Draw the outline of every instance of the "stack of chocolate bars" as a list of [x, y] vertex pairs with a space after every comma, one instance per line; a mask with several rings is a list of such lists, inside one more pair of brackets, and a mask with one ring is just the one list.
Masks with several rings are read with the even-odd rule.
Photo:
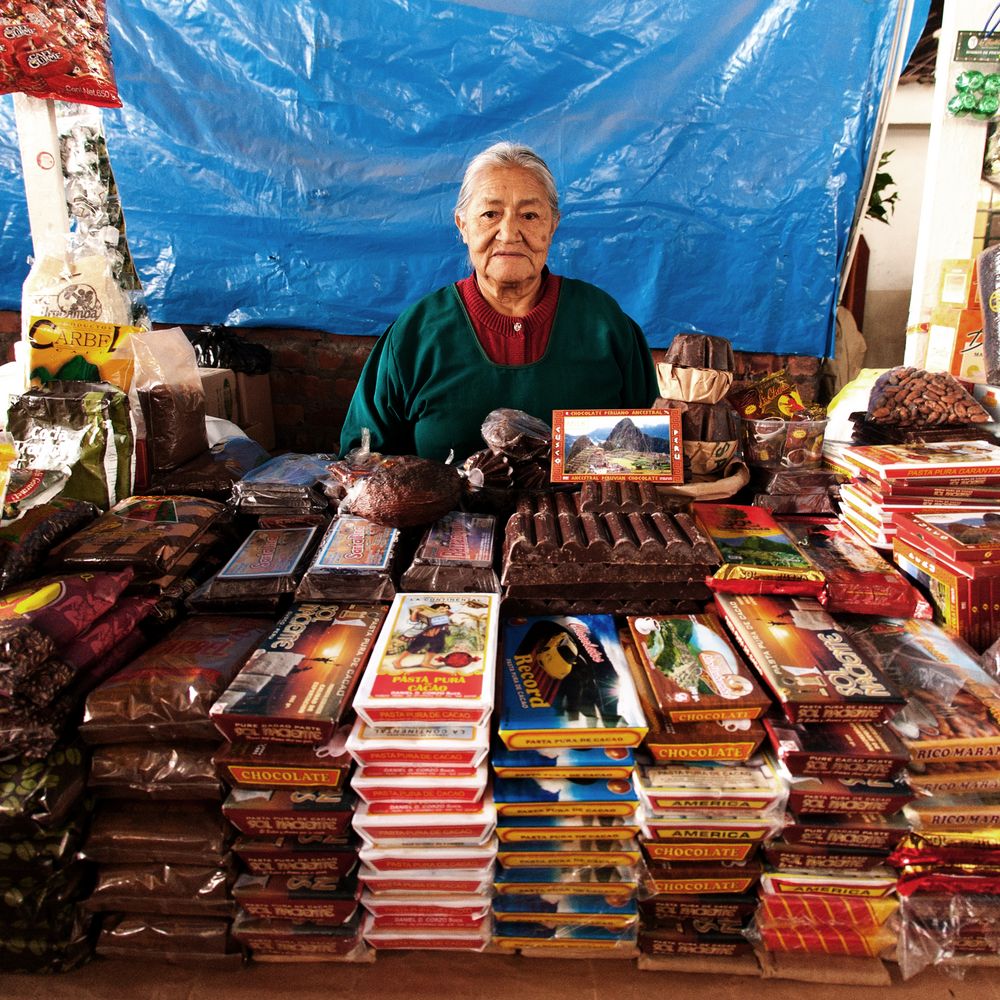
[[293, 606], [256, 650], [212, 709], [213, 722], [229, 742], [214, 758], [220, 774], [232, 787], [222, 809], [240, 835], [234, 849], [248, 871], [238, 877], [233, 893], [240, 907], [233, 933], [259, 959], [330, 958], [357, 959], [363, 956], [358, 909], [359, 891], [356, 876], [357, 847], [352, 843], [351, 824], [355, 802], [346, 782], [350, 762], [344, 753], [342, 727], [354, 691], [385, 616], [385, 606], [372, 604], [305, 603]]
[[743, 932], [756, 905], [749, 892], [761, 870], [757, 855], [762, 840], [782, 824], [785, 791], [772, 765], [761, 757], [732, 761], [730, 754], [714, 755], [709, 743], [696, 758], [690, 751], [698, 742], [698, 731], [712, 726], [716, 743], [727, 730], [745, 736], [770, 705], [769, 697], [726, 638], [716, 616], [708, 615], [627, 618], [636, 672], [650, 697], [651, 734], [669, 725], [676, 734], [680, 751], [672, 762], [662, 763], [645, 754], [637, 772], [644, 813], [641, 841], [648, 864], [650, 896], [642, 902], [643, 926], [638, 941], [646, 958], [692, 955], [732, 958], [753, 951]]
[[973, 964], [996, 955], [996, 921], [1000, 910], [1000, 683], [981, 669], [973, 652], [963, 643], [929, 622], [859, 617], [848, 625], [855, 639], [899, 684], [909, 701], [890, 723], [911, 755], [907, 778], [916, 798], [904, 811], [911, 830], [896, 847], [889, 861], [899, 870], [902, 919], [899, 955], [901, 970], [907, 978], [929, 964]]
[[889, 853], [908, 828], [901, 812], [914, 795], [900, 772], [909, 758], [905, 748], [885, 724], [905, 702], [899, 688], [819, 604], [808, 598], [717, 594], [716, 602], [729, 630], [771, 689], [785, 717], [765, 720], [776, 767], [788, 787], [787, 815], [781, 838], [772, 838], [765, 846], [766, 867], [762, 875], [756, 929], [767, 950], [876, 958], [895, 946], [895, 933], [885, 922], [895, 909], [896, 873], [885, 865]]
[[973, 440], [904, 445], [851, 446], [840, 448], [834, 462], [838, 470], [850, 476], [852, 480], [840, 489], [841, 518], [869, 543], [882, 549], [891, 549], [898, 530], [898, 517], [902, 515], [953, 510], [972, 513], [995, 510], [1000, 500], [1000, 446]]
[[896, 517], [897, 532], [893, 542], [893, 554], [897, 565], [920, 584], [929, 596], [936, 621], [971, 645], [976, 651], [983, 652], [1000, 634], [1000, 505], [987, 512], [969, 512], [901, 514]]
[[506, 525], [501, 582], [507, 607], [512, 613], [535, 614], [671, 613], [690, 610], [710, 597], [704, 581], [720, 564], [718, 551], [692, 517], [685, 512], [669, 513], [655, 485], [645, 483], [587, 482], [579, 492], [550, 492], [525, 495]]
[[633, 780], [633, 752], [647, 730], [613, 618], [609, 615], [511, 618], [504, 627], [502, 698], [498, 745], [493, 762], [497, 775], [494, 784], [500, 842], [494, 906], [495, 945], [509, 952], [635, 956], [638, 915], [634, 896], [638, 882], [638, 793]]
[[377, 949], [428, 949], [480, 951], [491, 939], [490, 892], [496, 849], [496, 813], [488, 786], [488, 768], [485, 761], [494, 696], [499, 598], [494, 593], [425, 593], [397, 594], [354, 700], [358, 719], [347, 746], [359, 765], [351, 784], [361, 800], [353, 824], [363, 841], [361, 852], [365, 940]]

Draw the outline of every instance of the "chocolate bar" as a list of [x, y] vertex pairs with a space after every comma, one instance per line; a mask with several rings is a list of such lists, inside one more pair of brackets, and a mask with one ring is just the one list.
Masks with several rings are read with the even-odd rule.
[[777, 839], [764, 845], [764, 857], [768, 864], [777, 869], [823, 870], [840, 871], [864, 871], [886, 864], [886, 855], [884, 851], [873, 853], [855, 849], [843, 848], [832, 850], [826, 845], [792, 844]]
[[252, 918], [304, 921], [320, 924], [341, 925], [350, 920], [357, 910], [361, 891], [355, 882], [350, 881], [346, 884], [335, 878], [300, 876], [271, 876], [240, 875], [233, 888], [233, 896], [241, 908]]
[[297, 958], [332, 960], [346, 958], [365, 950], [360, 933], [360, 920], [354, 919], [340, 925], [322, 925], [306, 921], [258, 919], [241, 913], [233, 924], [232, 936], [251, 950], [256, 960], [279, 957], [283, 961], [291, 961]]
[[278, 789], [274, 790], [234, 788], [222, 806], [223, 815], [242, 833], [254, 836], [269, 836], [282, 834], [323, 833], [344, 836], [349, 829], [353, 813], [354, 799], [323, 790]]
[[497, 778], [494, 783], [493, 794], [499, 816], [632, 816], [639, 805], [638, 793], [631, 779], [614, 779], [606, 781], [563, 779], [527, 779]]
[[568, 868], [533, 868], [527, 867], [509, 868], [497, 867], [494, 878], [494, 888], [497, 895], [594, 895], [614, 900], [635, 898], [638, 887], [638, 877], [634, 866], [597, 865], [588, 867]]
[[682, 512], [676, 514], [611, 511], [604, 513], [585, 513], [580, 510], [580, 494], [556, 492], [523, 497], [507, 524], [505, 535], [502, 582], [505, 586], [518, 583], [563, 582], [562, 569], [569, 570], [572, 575], [564, 582], [656, 582], [662, 580], [665, 567], [718, 564], [719, 556], [711, 542], [690, 516]]
[[211, 717], [219, 731], [229, 740], [247, 739], [296, 744], [327, 743], [333, 736], [350, 704], [351, 696], [384, 619], [384, 605], [306, 603], [292, 608], [251, 656], [246, 665], [212, 707]]
[[704, 895], [680, 895], [659, 894], [638, 900], [639, 911], [646, 926], [654, 927], [667, 921], [704, 921], [727, 926], [745, 926], [757, 909], [758, 901], [755, 895], [708, 894]]
[[624, 930], [636, 926], [638, 922], [638, 912], [635, 900], [609, 899], [593, 895], [581, 895], [565, 894], [556, 896], [521, 894], [508, 894], [495, 897], [493, 904], [494, 917], [499, 924], [524, 921], [542, 921], [553, 927], [593, 926]]
[[753, 954], [753, 944], [738, 930], [698, 930], [694, 924], [677, 923], [639, 931], [638, 939], [639, 947], [644, 954], [657, 956], [672, 955], [690, 955], [728, 957]]
[[816, 601], [766, 595], [736, 595], [718, 593], [715, 600], [726, 624], [752, 663], [770, 686], [790, 722], [881, 722], [892, 716], [904, 702], [902, 694], [879, 667], [874, 657], [865, 653]]
[[651, 813], [711, 814], [728, 813], [752, 816], [782, 807], [786, 797], [784, 785], [771, 762], [765, 759], [757, 759], [738, 768], [729, 763], [707, 761], [659, 765], [641, 764], [638, 774], [639, 789], [645, 808]]
[[499, 590], [499, 584], [493, 568], [493, 543], [497, 521], [493, 516], [451, 512], [427, 529], [410, 566], [403, 575], [400, 589], [416, 592], [482, 592]]
[[871, 899], [889, 896], [896, 891], [896, 873], [887, 867], [858, 873], [852, 872], [810, 872], [806, 873], [766, 871], [761, 875], [761, 895], [782, 894], [793, 894], [799, 897], [803, 894], [830, 895], [842, 898], [858, 897]]
[[882, 781], [840, 778], [814, 775], [808, 776], [792, 776], [782, 768], [781, 773], [789, 786], [788, 808], [796, 815], [810, 814], [879, 813], [890, 815], [897, 812], [916, 797], [903, 776]]
[[887, 851], [892, 849], [909, 830], [909, 825], [904, 816], [898, 813], [892, 815], [856, 814], [804, 816], [799, 817], [789, 814], [781, 835], [785, 841], [794, 845], [809, 845], [856, 848], [868, 851]]
[[635, 762], [633, 751], [626, 748], [608, 748], [532, 750], [512, 751], [499, 744], [491, 754], [491, 763], [497, 776], [503, 778], [525, 778], [628, 779], [633, 773]]
[[389, 895], [367, 891], [363, 895], [361, 901], [365, 909], [373, 918], [372, 927], [374, 931], [449, 929], [480, 929], [490, 918], [490, 902], [488, 898], [478, 894], [435, 894]]
[[765, 718], [764, 723], [774, 752], [792, 776], [825, 776], [853, 779], [888, 780], [901, 771], [909, 760], [909, 753], [890, 728], [866, 723], [832, 723], [808, 726], [787, 724]]
[[224, 744], [212, 757], [218, 776], [229, 784], [247, 788], [273, 788], [277, 787], [343, 789], [353, 761], [345, 749], [334, 753], [333, 744], [321, 744], [313, 747], [244, 740]]
[[[625, 515], [636, 513], [647, 514], [660, 513], [664, 514], [687, 506], [688, 500], [674, 497], [655, 483], [640, 482], [590, 481], [581, 484], [574, 505], [579, 514], [600, 514], [619, 513]], [[524, 512], [534, 513], [534, 508], [529, 504], [524, 504], [519, 508]]]
[[641, 857], [639, 845], [636, 841], [616, 841], [583, 840], [575, 842], [546, 841], [500, 844], [497, 850], [497, 861], [503, 866], [509, 868], [559, 868], [625, 867], [638, 864]]
[[644, 884], [649, 893], [654, 894], [701, 896], [723, 894], [746, 894], [759, 882], [763, 869], [759, 860], [750, 860], [739, 864], [657, 862], [648, 866]]
[[640, 833], [641, 823], [638, 814], [628, 817], [614, 817], [589, 815], [577, 816], [506, 816], [498, 823], [497, 834], [501, 843], [513, 843], [544, 840], [575, 841], [586, 839], [623, 841], [630, 839]]
[[324, 834], [288, 834], [269, 837], [238, 836], [232, 850], [243, 862], [250, 873], [257, 875], [307, 875], [341, 879], [355, 869], [358, 858], [357, 845], [343, 843], [343, 836]]
[[354, 830], [369, 844], [376, 844], [381, 847], [451, 844], [478, 847], [492, 836], [496, 827], [497, 817], [493, 803], [488, 797], [476, 805], [461, 804], [427, 803], [424, 807], [407, 810], [404, 804], [390, 812], [379, 812], [364, 803], [357, 808], [353, 821]]
[[[699, 827], [690, 821], [683, 829], [684, 837], [679, 840], [663, 840], [655, 838], [649, 826], [644, 827], [642, 846], [646, 856], [651, 863], [664, 862], [687, 863], [735, 863], [744, 862], [756, 855], [760, 841], [767, 832], [767, 828], [751, 829], [744, 825], [738, 828], [722, 828], [718, 825], [712, 826], [705, 822]], [[724, 841], [709, 839], [721, 830], [730, 836], [741, 834], [745, 837], [754, 837], [752, 841], [745, 839]], [[703, 840], [692, 839], [700, 835], [707, 839]]]
[[771, 705], [770, 699], [728, 641], [717, 618], [711, 615], [658, 617], [628, 617], [628, 624], [662, 715], [672, 722], [679, 723], [756, 719]]

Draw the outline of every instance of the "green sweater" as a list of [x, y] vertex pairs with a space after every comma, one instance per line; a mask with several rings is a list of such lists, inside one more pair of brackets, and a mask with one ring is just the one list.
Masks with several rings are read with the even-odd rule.
[[341, 432], [341, 453], [360, 445], [362, 427], [371, 429], [371, 450], [391, 454], [412, 454], [444, 461], [452, 449], [459, 460], [485, 447], [479, 430], [486, 415], [500, 406], [523, 410], [550, 423], [552, 409], [648, 408], [657, 396], [655, 370], [643, 333], [610, 296], [594, 286], [578, 280], [563, 278], [557, 308], [545, 355], [534, 363], [512, 366], [490, 362], [478, 340], [454, 284], [430, 294], [402, 313], [378, 340], [363, 369]]

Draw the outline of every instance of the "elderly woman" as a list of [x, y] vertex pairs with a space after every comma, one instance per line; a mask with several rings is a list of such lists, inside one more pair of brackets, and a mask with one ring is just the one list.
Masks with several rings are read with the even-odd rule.
[[655, 372], [643, 332], [609, 295], [589, 283], [552, 274], [545, 263], [560, 217], [555, 181], [545, 162], [528, 147], [501, 141], [473, 158], [466, 171], [455, 208], [455, 221], [473, 264], [471, 276], [430, 294], [403, 312], [378, 340], [364, 368], [342, 429], [341, 446], [344, 453], [360, 443], [362, 427], [370, 428], [372, 450], [444, 460], [452, 449], [459, 460], [484, 447], [479, 428], [485, 416], [498, 406], [523, 410], [548, 422], [553, 409], [648, 407], [657, 395]]

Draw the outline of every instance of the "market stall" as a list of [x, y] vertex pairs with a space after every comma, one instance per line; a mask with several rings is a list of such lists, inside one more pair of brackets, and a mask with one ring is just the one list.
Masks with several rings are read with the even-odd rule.
[[[762, 155], [742, 130], [757, 131], [767, 117], [813, 163], [851, 178], [819, 199], [834, 214], [808, 252], [795, 233], [817, 203], [799, 204], [781, 175], [711, 263], [712, 281], [660, 290], [661, 267], [643, 254], [643, 225], [625, 253], [610, 239], [587, 248], [613, 285], [615, 260], [649, 262], [630, 294], [657, 350], [623, 363], [637, 396], [656, 382], [652, 406], [541, 407], [541, 414], [510, 404], [452, 432], [472, 445], [456, 456], [383, 448], [393, 429], [370, 400], [350, 411], [370, 416], [357, 445], [305, 454], [277, 446], [265, 389], [272, 355], [240, 334], [235, 321], [297, 321], [295, 301], [335, 288], [338, 309], [372, 283], [399, 277], [358, 260], [320, 258], [316, 244], [299, 243], [309, 266], [271, 283], [280, 254], [258, 257], [240, 281], [235, 261], [217, 290], [221, 312], [194, 316], [199, 293], [183, 289], [204, 269], [178, 229], [154, 257], [178, 253], [177, 272], [145, 271], [152, 197], [128, 232], [110, 153], [114, 128], [91, 105], [117, 106], [103, 3], [1, 8], [3, 88], [13, 92], [35, 255], [18, 288], [22, 335], [0, 376], [9, 401], [0, 438], [0, 979], [6, 996], [34, 996], [40, 981], [13, 973], [66, 973], [45, 983], [46, 995], [120, 988], [122, 975], [139, 980], [136, 993], [219, 990], [226, 997], [280, 987], [303, 996], [343, 987], [415, 998], [445, 983], [461, 996], [492, 978], [529, 996], [669, 988], [682, 997], [706, 987], [797, 996], [805, 983], [973, 995], [1000, 961], [1000, 416], [988, 382], [973, 380], [959, 350], [944, 362], [861, 373], [827, 410], [783, 370], [737, 380], [734, 349], [828, 352], [842, 275], [916, 5], [845, 4], [841, 14], [866, 30], [851, 38], [858, 84], [832, 113], [854, 142], [833, 142], [817, 103], [761, 109], [755, 130], [728, 117], [731, 104], [714, 75], [688, 123], [690, 142], [711, 119], [716, 141], [747, 157]], [[675, 209], [691, 192], [674, 138], [651, 140], [657, 166], [620, 175], [638, 186], [663, 169], [675, 180], [624, 208], [611, 190], [608, 140], [591, 150], [562, 252], [569, 267], [595, 215], [614, 205], [626, 221], [639, 206]], [[754, 45], [798, 44], [828, 23], [805, 1], [784, 23], [774, 4], [717, 18], [711, 38], [754, 63]], [[559, 62], [568, 16], [560, 7], [547, 21], [482, 5], [441, 4], [464, 27], [491, 24]], [[759, 247], [756, 281], [782, 286], [740, 323], [735, 302], [757, 296], [751, 281], [710, 305], [691, 307], [691, 289], [726, 286], [750, 252], [738, 247], [754, 231]], [[995, 325], [1000, 270], [988, 248], [963, 274], [963, 309], [979, 308], [998, 357]], [[654, 52], [703, 24], [694, 14], [650, 15]], [[314, 19], [348, 53], [360, 12]], [[219, 60], [247, 40], [247, 18], [232, 12]], [[304, 80], [337, 88], [366, 63], [354, 52], [345, 78], [326, 67]], [[960, 93], [1000, 93], [1000, 73], [962, 79]], [[452, 37], [436, 18], [410, 11], [421, 39]], [[643, 343], [600, 295], [572, 292]], [[629, 63], [599, 30], [586, 35], [627, 76]], [[626, 150], [636, 153], [648, 139], [640, 100]], [[374, 203], [375, 163], [354, 205], [396, 217]], [[143, 36], [153, 16], [143, 3], [130, 21], [129, 44]], [[546, 113], [600, 113], [571, 94]], [[245, 53], [245, 68], [281, 63], [274, 53]], [[212, 182], [234, 187], [237, 172], [221, 162]], [[163, 114], [173, 83], [142, 108]], [[366, 322], [395, 300], [368, 298]], [[160, 28], [166, 40], [182, 12], [167, 10]], [[432, 270], [433, 248], [403, 268]], [[589, 29], [605, 25], [593, 5], [583, 5]], [[233, 236], [217, 225], [216, 260]], [[175, 205], [161, 232], [189, 216]], [[301, 121], [315, 113], [304, 83]], [[216, 22], [187, 24], [200, 39]]]

